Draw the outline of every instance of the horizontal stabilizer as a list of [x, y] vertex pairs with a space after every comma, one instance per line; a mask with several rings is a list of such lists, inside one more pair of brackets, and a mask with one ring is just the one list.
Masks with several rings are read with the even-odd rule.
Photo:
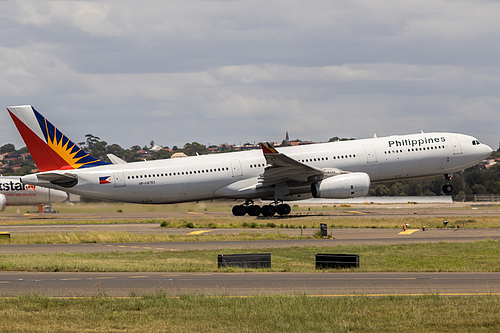
[[68, 188], [75, 186], [78, 182], [78, 177], [74, 174], [66, 173], [62, 174], [56, 173], [44, 173], [40, 174], [37, 174], [36, 177], [37, 177], [39, 181], [44, 181], [49, 182], [52, 184]]

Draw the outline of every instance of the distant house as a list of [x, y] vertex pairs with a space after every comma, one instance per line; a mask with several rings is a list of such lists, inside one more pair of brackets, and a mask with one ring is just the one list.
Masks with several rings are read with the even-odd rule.
[[151, 152], [155, 152], [159, 151], [163, 149], [160, 145], [154, 145], [156, 146], [152, 146], [149, 150]]
[[477, 165], [481, 168], [485, 168], [487, 169], [492, 166], [500, 162], [500, 158], [495, 158], [497, 159], [488, 159], [484, 160], [480, 163]]
[[23, 160], [31, 159], [31, 154], [29, 153], [22, 153], [21, 155], [20, 153], [20, 158]]
[[170, 157], [173, 158], [179, 158], [185, 157], [189, 156], [187, 155], [186, 154], [182, 152], [177, 152], [179, 153], [175, 153]]
[[20, 159], [21, 156], [22, 155], [16, 152], [10, 152], [5, 154], [4, 155], [4, 160], [11, 161], [16, 161]]

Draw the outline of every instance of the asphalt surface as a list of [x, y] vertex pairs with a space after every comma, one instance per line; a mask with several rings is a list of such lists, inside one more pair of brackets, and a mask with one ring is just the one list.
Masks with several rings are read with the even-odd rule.
[[[373, 296], [394, 295], [412, 295], [436, 293], [443, 295], [480, 295], [487, 294], [500, 295], [500, 272], [487, 273], [283, 273], [90, 273], [40, 272], [0, 272], [0, 296], [6, 297], [34, 293], [48, 296], [71, 297], [105, 295], [110, 296], [127, 296], [151, 294], [160, 291], [172, 296], [195, 294], [239, 296], [273, 294], [324, 296], [368, 295]], [[425, 231], [414, 229], [405, 231], [394, 229], [328, 229], [335, 239], [191, 242], [87, 244], [0, 245], [0, 254], [29, 254], [33, 253], [86, 252], [175, 251], [187, 250], [269, 248], [300, 246], [325, 246], [367, 244], [391, 244], [445, 242], [470, 242], [482, 240], [497, 240], [500, 236], [500, 229], [433, 229]], [[185, 235], [195, 232], [218, 234], [248, 232], [285, 233], [291, 235], [299, 235], [301, 231], [296, 229], [181, 229], [158, 228], [158, 224], [128, 223], [124, 224], [60, 225], [55, 224], [25, 225], [8, 225], [2, 224], [0, 232], [27, 233], [104, 231], [130, 232], [139, 234], [158, 233]], [[383, 207], [361, 206], [353, 210], [318, 214], [318, 216], [348, 216], [384, 217], [407, 216], [419, 217], [438, 216], [500, 216], [499, 209], [483, 209], [464, 207], [450, 209], [431, 206], [425, 207], [419, 206], [417, 211], [412, 207]], [[151, 214], [137, 213], [81, 214], [35, 216], [4, 215], [1, 219], [5, 222], [24, 219], [50, 221], [57, 223], [57, 219], [92, 220], [125, 220], [190, 216], [227, 216], [227, 213], [156, 212]], [[288, 218], [297, 223], [304, 218], [315, 218], [315, 212], [308, 216], [292, 216]], [[307, 229], [302, 231], [306, 235], [312, 235], [317, 229]]]
[[4, 297], [35, 293], [40, 295], [58, 297], [111, 296], [118, 296], [122, 297], [148, 295], [160, 292], [173, 296], [198, 294], [209, 295], [240, 296], [282, 294], [286, 295], [339, 296], [367, 295], [372, 296], [437, 294], [447, 296], [500, 295], [500, 273], [266, 273], [75, 273], [1, 272], [0, 277], [0, 295]]

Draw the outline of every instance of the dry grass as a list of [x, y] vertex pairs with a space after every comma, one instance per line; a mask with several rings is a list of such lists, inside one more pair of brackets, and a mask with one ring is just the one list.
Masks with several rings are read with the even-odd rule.
[[[39, 244], [71, 244], [94, 243], [129, 243], [188, 242], [215, 241], [234, 241], [267, 240], [300, 239], [305, 239], [306, 237], [286, 235], [278, 232], [242, 232], [235, 234], [231, 234], [213, 235], [209, 234], [193, 235], [176, 235], [157, 233], [140, 234], [125, 232], [113, 232], [105, 231], [103, 232], [90, 231], [86, 232], [72, 232], [50, 233], [17, 233], [12, 235], [10, 239], [10, 244], [16, 245]], [[8, 239], [4, 240], [0, 240], [0, 244], [9, 244]]]
[[408, 224], [413, 228], [420, 228], [424, 225], [428, 228], [443, 228], [443, 220], [449, 221], [448, 227], [473, 228], [500, 228], [500, 216], [455, 216], [451, 215], [445, 216], [395, 216], [385, 217], [333, 215], [305, 214], [295, 214], [288, 217], [260, 218], [244, 216], [246, 217], [196, 215], [188, 217], [146, 218], [129, 218], [117, 219], [109, 218], [105, 219], [97, 217], [87, 218], [69, 218], [63, 215], [35, 215], [13, 219], [3, 217], [0, 221], [0, 225], [39, 225], [92, 224], [123, 224], [127, 223], [164, 224], [169, 228], [184, 228], [188, 226], [196, 228], [267, 228], [271, 225], [276, 228], [288, 228], [297, 229], [302, 227], [307, 228], [319, 228], [320, 223], [325, 223], [330, 228], [401, 228], [403, 224]]
[[380, 298], [356, 297], [332, 298], [309, 298], [305, 296], [262, 296], [234, 298], [219, 296], [185, 296], [171, 299], [159, 291], [156, 295], [124, 299], [100, 297], [81, 299], [54, 299], [34, 295], [0, 300], [0, 332], [197, 332], [410, 332], [500, 332], [500, 306], [499, 297], [490, 296], [478, 297], [441, 297], [434, 295], [415, 297], [388, 297]]

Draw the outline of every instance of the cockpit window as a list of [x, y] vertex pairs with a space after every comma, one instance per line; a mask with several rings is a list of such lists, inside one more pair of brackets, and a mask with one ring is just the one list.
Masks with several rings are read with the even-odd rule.
[[477, 140], [473, 140], [472, 143], [472, 145], [480, 145], [480, 142]]

